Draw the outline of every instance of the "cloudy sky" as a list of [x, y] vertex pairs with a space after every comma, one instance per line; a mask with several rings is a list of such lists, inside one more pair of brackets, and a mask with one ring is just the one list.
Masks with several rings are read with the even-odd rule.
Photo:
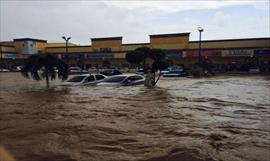
[[198, 34], [197, 27], [201, 25], [204, 29], [202, 37], [203, 40], [212, 39], [248, 38], [257, 37], [270, 37], [270, 4], [268, 0], [197, 0], [192, 0], [186, 1], [182, 0], [166, 1], [140, 1], [136, 0], [122, 1], [95, 1], [91, 0], [85, 1], [69, 1], [60, 0], [56, 1], [50, 0], [29, 1], [23, 0], [19, 1], [13, 0], [0, 0], [0, 40], [11, 40], [15, 38], [23, 38], [27, 37], [32, 38], [44, 39], [50, 42], [59, 42], [64, 41], [60, 38], [64, 35], [72, 37], [71, 41], [81, 45], [90, 45], [90, 38], [119, 36], [123, 36], [123, 43], [140, 43], [149, 42], [148, 35], [155, 34], [191, 32], [190, 40], [198, 40]]

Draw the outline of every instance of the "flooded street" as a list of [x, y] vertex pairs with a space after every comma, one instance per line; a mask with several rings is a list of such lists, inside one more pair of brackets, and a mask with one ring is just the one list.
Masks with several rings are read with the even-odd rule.
[[59, 86], [60, 81], [52, 81], [53, 87], [47, 91], [45, 82], [38, 82], [24, 78], [18, 73], [0, 73], [0, 144], [19, 161], [168, 161], [270, 161], [270, 76], [219, 76], [211, 78], [194, 79], [188, 78], [162, 78], [154, 89], [142, 86], [124, 87], [80, 86], [69, 87]]

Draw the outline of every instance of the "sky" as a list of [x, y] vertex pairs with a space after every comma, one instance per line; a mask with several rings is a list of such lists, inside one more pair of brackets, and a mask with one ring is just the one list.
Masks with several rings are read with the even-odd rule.
[[90, 38], [123, 36], [123, 43], [145, 43], [149, 42], [149, 35], [157, 34], [178, 33], [190, 32], [190, 40], [195, 41], [199, 39], [198, 27], [202, 27], [204, 30], [202, 34], [202, 40], [243, 38], [270, 37], [270, 2], [266, 0], [170, 0], [165, 1], [159, 0], [152, 1], [148, 0], [142, 1], [137, 0], [121, 1], [112, 0], [110, 1], [101, 1], [90, 0], [86, 1], [58, 0], [31, 0], [33, 1], [22, 0], [18, 1], [14, 0], [0, 0], [0, 41], [9, 41], [18, 38], [33, 38], [47, 40], [50, 42], [63, 42], [62, 36], [70, 36], [73, 43], [80, 45], [90, 45]]

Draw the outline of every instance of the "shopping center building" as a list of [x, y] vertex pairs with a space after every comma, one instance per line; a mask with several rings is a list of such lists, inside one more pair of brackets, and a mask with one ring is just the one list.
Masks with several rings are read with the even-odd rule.
[[[125, 60], [125, 56], [127, 52], [134, 50], [139, 47], [146, 47], [163, 49], [166, 54], [166, 58], [170, 65], [183, 65], [187, 67], [192, 64], [198, 62], [199, 48], [199, 41], [189, 41], [189, 37], [190, 33], [176, 33], [172, 34], [149, 35], [150, 40], [149, 43], [123, 44], [122, 41], [122, 37], [91, 38], [91, 45], [81, 46], [72, 43], [68, 43], [67, 48], [65, 43], [51, 43], [44, 40], [28, 38], [15, 39], [12, 41], [1, 41], [1, 59], [2, 65], [8, 68], [17, 65], [22, 65], [26, 58], [34, 54], [54, 54], [72, 66], [79, 66], [85, 69], [92, 67], [100, 68], [107, 67], [127, 68], [134, 67]], [[210, 59], [217, 71], [237, 70], [241, 70], [241, 66], [252, 59], [257, 66], [269, 69], [270, 59], [270, 37], [265, 38], [230, 39], [220, 40], [205, 40], [201, 41], [201, 59]]]

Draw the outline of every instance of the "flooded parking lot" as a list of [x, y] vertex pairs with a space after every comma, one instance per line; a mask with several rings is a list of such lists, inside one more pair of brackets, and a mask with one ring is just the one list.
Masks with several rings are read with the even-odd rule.
[[220, 76], [209, 78], [196, 79], [186, 78], [175, 78], [161, 79], [156, 88], [147, 88], [143, 86], [121, 87], [81, 86], [68, 87], [60, 86], [60, 81], [53, 82], [53, 87], [47, 91], [45, 87], [45, 82], [37, 82], [23, 78], [19, 73], [0, 73], [0, 144], [19, 161], [167, 161], [269, 161], [270, 155], [270, 76]]

